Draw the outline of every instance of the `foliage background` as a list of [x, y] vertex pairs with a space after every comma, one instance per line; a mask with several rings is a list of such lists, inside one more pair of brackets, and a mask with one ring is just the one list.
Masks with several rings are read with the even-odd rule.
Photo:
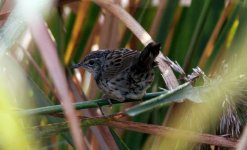
[[[70, 68], [71, 64], [78, 62], [92, 50], [103, 49], [107, 48], [112, 49], [124, 47], [140, 50], [144, 47], [138, 38], [118, 19], [114, 13], [110, 13], [101, 5], [100, 0], [75, 0], [71, 1], [63, 0], [45, 3], [44, 6], [34, 2], [7, 1], [1, 0], [0, 5], [1, 44], [0, 51], [5, 63], [1, 63], [3, 68], [17, 67], [1, 73], [5, 76], [1, 79], [9, 93], [6, 95], [15, 95], [11, 99], [1, 95], [1, 100], [12, 99], [11, 106], [18, 109], [36, 108], [64, 103], [69, 107], [71, 103], [60, 99], [65, 99], [77, 102], [100, 98], [102, 93], [98, 90], [92, 76], [83, 70], [74, 70]], [[151, 36], [154, 40], [162, 44], [162, 52], [172, 60], [176, 60], [183, 68], [186, 74], [191, 73], [193, 68], [198, 66], [210, 77], [214, 80], [213, 85], [219, 84], [224, 87], [231, 78], [246, 74], [246, 70], [244, 58], [246, 53], [242, 52], [245, 48], [246, 8], [246, 2], [242, 0], [228, 0], [224, 1], [204, 0], [114, 0], [110, 2], [119, 5], [133, 17]], [[213, 112], [218, 112], [202, 126], [201, 121], [190, 121], [196, 118], [208, 118], [210, 109], [205, 105], [198, 107], [206, 110], [194, 118], [189, 110], [199, 105], [188, 102], [165, 105], [133, 117], [121, 119], [141, 123], [170, 126], [176, 128], [186, 129], [218, 135], [228, 134], [228, 137], [239, 139], [245, 125], [247, 116], [246, 109], [247, 104], [245, 96], [246, 81], [242, 78], [236, 81], [237, 87], [230, 92], [220, 92], [219, 105], [212, 108]], [[83, 134], [82, 147], [76, 140], [71, 123], [72, 138], [70, 132], [65, 132], [51, 131], [38, 138], [37, 147], [47, 149], [70, 149], [84, 147], [91, 149], [161, 149], [165, 148], [174, 149], [219, 149], [215, 146], [192, 144], [187, 142], [163, 140], [156, 136], [147, 135], [143, 133], [116, 128], [109, 130], [107, 126], [83, 127]], [[61, 114], [52, 113], [50, 114], [31, 116], [26, 117], [32, 124], [23, 124], [24, 127], [42, 126], [65, 121]], [[157, 92], [160, 87], [167, 88], [158, 69], [156, 69], [156, 78], [148, 92]], [[97, 110], [92, 108], [71, 113], [75, 119], [75, 114], [95, 118], [102, 115]], [[102, 107], [112, 113], [122, 111], [136, 104], [136, 103], [115, 104], [110, 111], [107, 107]], [[48, 38], [53, 42], [56, 54], [45, 51]], [[21, 8], [30, 3], [27, 13], [19, 14]], [[180, 118], [190, 118], [188, 122], [194, 124], [190, 126]], [[34, 29], [44, 29], [48, 34], [43, 34]], [[69, 111], [65, 111], [66, 119], [70, 118]], [[25, 21], [25, 15], [33, 20]], [[31, 144], [32, 140], [27, 140], [26, 146]], [[68, 89], [60, 89], [56, 87], [68, 87]], [[39, 21], [46, 26], [40, 27]], [[62, 125], [54, 128], [61, 130]], [[201, 85], [200, 80], [194, 85]], [[26, 80], [20, 84], [18, 80]], [[6, 108], [10, 106], [0, 104]], [[27, 132], [23, 132], [24, 139]], [[236, 87], [230, 84], [229, 88]], [[16, 70], [22, 75], [17, 75]], [[33, 12], [35, 17], [30, 16]], [[181, 77], [176, 73], [177, 78]]]

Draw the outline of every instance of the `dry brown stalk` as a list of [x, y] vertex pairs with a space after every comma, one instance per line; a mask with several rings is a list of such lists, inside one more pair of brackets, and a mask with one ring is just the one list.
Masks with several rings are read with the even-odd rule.
[[[168, 138], [173, 139], [177, 139], [194, 142], [212, 145], [223, 147], [233, 148], [237, 148], [238, 140], [229, 138], [227, 138], [220, 136], [203, 133], [199, 133], [191, 131], [185, 130], [181, 130], [169, 127], [162, 126], [142, 123], [129, 121], [124, 121], [118, 120], [127, 117], [125, 114], [121, 113], [113, 115], [112, 115], [108, 117], [102, 116], [104, 117], [95, 117], [91, 118], [83, 116], [78, 116], [82, 121], [86, 120], [90, 122], [90, 120], [101, 119], [105, 119], [109, 121], [99, 123], [98, 125], [106, 125], [111, 127], [134, 131], [142, 133], [150, 134], [154, 135]], [[65, 117], [61, 114], [52, 114], [53, 116], [60, 117]]]
[[107, 123], [106, 124], [113, 127], [125, 129], [138, 132], [156, 135], [159, 136], [164, 136], [168, 138], [177, 139], [188, 140], [194, 142], [202, 143], [212, 145], [224, 147], [236, 148], [237, 146], [237, 141], [232, 139], [228, 139], [223, 137], [209, 134], [202, 133], [198, 133], [190, 131], [180, 130], [168, 127], [163, 126], [153, 125], [142, 123], [133, 122], [129, 121], [111, 121]]

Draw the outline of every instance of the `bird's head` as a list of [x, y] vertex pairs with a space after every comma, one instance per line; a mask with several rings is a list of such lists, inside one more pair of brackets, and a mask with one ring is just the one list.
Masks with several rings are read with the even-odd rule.
[[101, 66], [103, 59], [102, 61], [103, 55], [100, 51], [94, 51], [96, 52], [92, 52], [87, 55], [81, 62], [77, 64], [73, 64], [72, 67], [73, 68], [77, 68], [82, 67], [88, 71], [88, 72], [92, 73], [95, 78], [101, 70]]

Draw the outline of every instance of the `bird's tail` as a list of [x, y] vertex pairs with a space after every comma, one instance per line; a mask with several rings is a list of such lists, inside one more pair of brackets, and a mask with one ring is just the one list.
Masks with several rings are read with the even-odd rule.
[[144, 70], [152, 68], [155, 64], [156, 64], [154, 60], [155, 60], [155, 59], [158, 55], [161, 48], [161, 44], [160, 43], [156, 43], [152, 42], [148, 44], [141, 53], [139, 57], [138, 64], [137, 62], [138, 68], [139, 69]]

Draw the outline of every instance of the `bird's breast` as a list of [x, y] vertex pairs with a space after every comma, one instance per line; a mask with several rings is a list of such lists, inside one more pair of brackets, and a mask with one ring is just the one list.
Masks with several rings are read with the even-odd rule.
[[114, 96], [115, 97], [123, 99], [141, 99], [144, 95], [152, 82], [154, 78], [154, 76], [152, 70], [146, 72], [138, 73], [136, 73], [129, 70], [131, 69], [127, 69], [127, 70], [121, 72], [117, 75], [114, 77], [110, 79], [100, 79], [98, 83], [98, 86], [105, 94]]

